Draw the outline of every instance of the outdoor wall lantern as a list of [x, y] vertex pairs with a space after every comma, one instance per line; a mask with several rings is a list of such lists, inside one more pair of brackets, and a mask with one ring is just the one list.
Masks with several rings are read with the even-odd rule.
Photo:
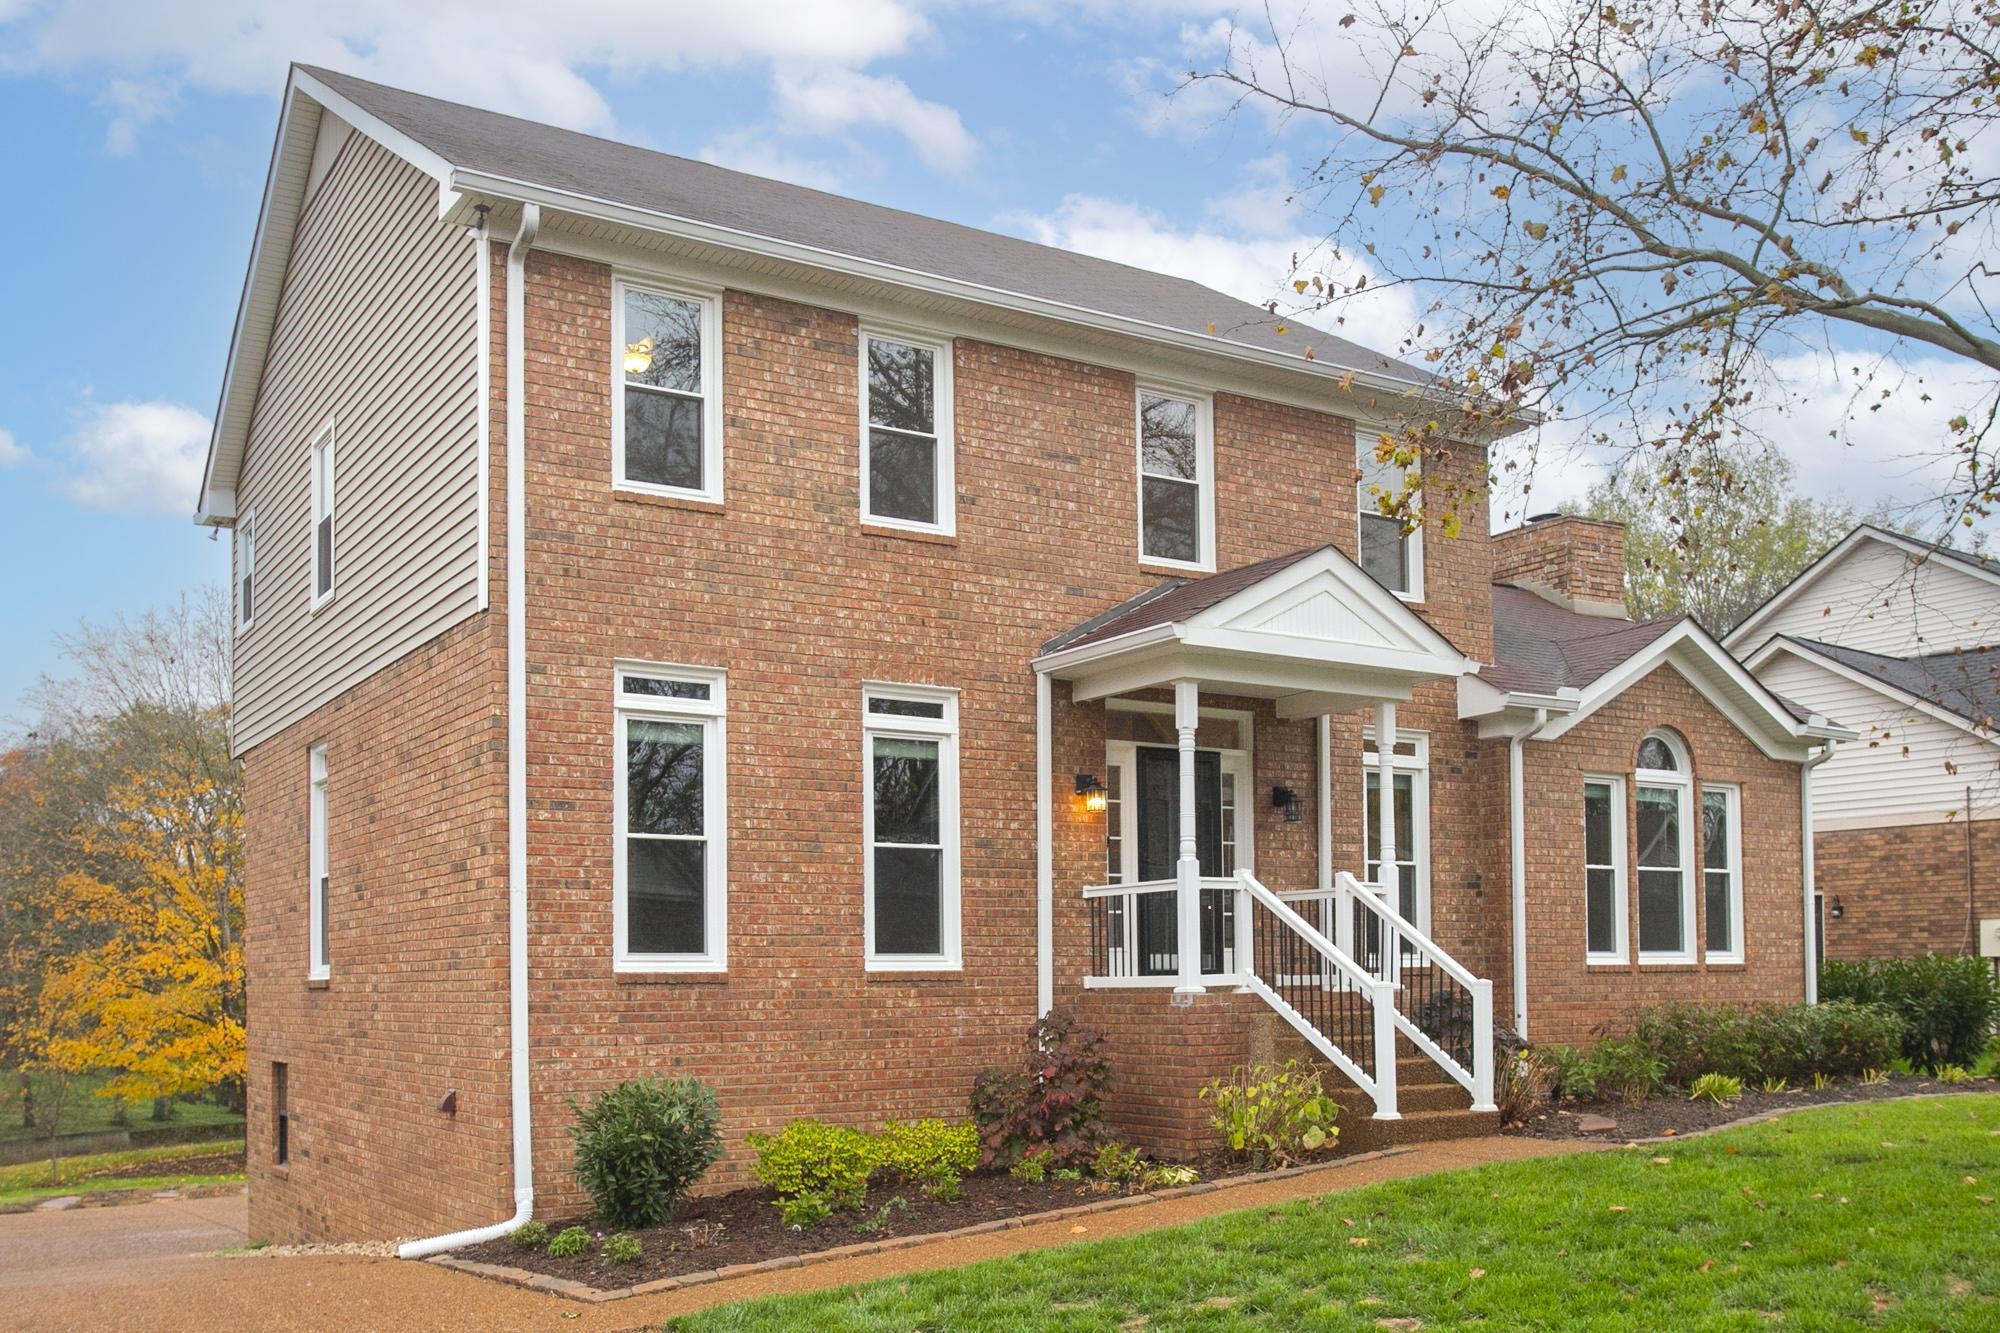
[[1303, 817], [1302, 804], [1296, 791], [1289, 786], [1277, 785], [1272, 788], [1272, 807], [1284, 810], [1284, 822], [1300, 822]]
[[1844, 918], [1844, 906], [1840, 897], [1836, 894], [1831, 900], [1828, 909], [1828, 914], [1831, 919], [1838, 920]]
[[1086, 809], [1092, 812], [1103, 812], [1107, 805], [1107, 790], [1095, 774], [1080, 773], [1075, 775], [1075, 790], [1077, 795], [1082, 798]]

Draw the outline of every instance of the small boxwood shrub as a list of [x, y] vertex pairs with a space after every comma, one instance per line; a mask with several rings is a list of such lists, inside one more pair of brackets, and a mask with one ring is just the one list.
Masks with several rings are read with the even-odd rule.
[[1931, 954], [1916, 958], [1825, 963], [1821, 971], [1821, 998], [1880, 1005], [1895, 1011], [1905, 1023], [1900, 1054], [1914, 1066], [1931, 1071], [1945, 1064], [1972, 1065], [1986, 1048], [1996, 1021], [2000, 1021], [2000, 981], [1983, 958]]
[[1033, 1149], [1046, 1148], [1055, 1167], [1078, 1167], [1092, 1159], [1101, 1134], [1102, 1097], [1111, 1082], [1110, 1064], [1102, 1053], [1103, 1035], [1079, 1025], [1074, 1016], [1058, 1008], [1031, 1027], [1020, 1069], [987, 1069], [976, 1077], [971, 1096], [971, 1113], [979, 1135], [982, 1166], [1007, 1169]]
[[601, 1256], [610, 1263], [619, 1264], [636, 1263], [643, 1255], [641, 1242], [629, 1233], [619, 1232], [606, 1237], [600, 1247]]
[[756, 1177], [783, 1197], [817, 1196], [833, 1209], [858, 1210], [865, 1201], [869, 1180], [881, 1161], [881, 1145], [874, 1135], [854, 1128], [804, 1119], [793, 1122], [777, 1135], [750, 1134], [746, 1142], [757, 1152]]
[[567, 1258], [581, 1255], [589, 1248], [590, 1234], [583, 1226], [571, 1226], [557, 1233], [548, 1243], [546, 1253], [553, 1258]]
[[897, 1172], [904, 1180], [926, 1187], [945, 1188], [947, 1181], [952, 1185], [977, 1167], [981, 1153], [977, 1128], [968, 1122], [948, 1123], [940, 1119], [930, 1118], [909, 1122], [888, 1121], [880, 1136], [881, 1164]]
[[782, 1225], [791, 1230], [804, 1231], [817, 1225], [831, 1215], [832, 1207], [823, 1196], [811, 1193], [781, 1198], [776, 1205], [779, 1209]]
[[1319, 1072], [1290, 1059], [1282, 1067], [1259, 1065], [1228, 1079], [1217, 1079], [1200, 1090], [1200, 1098], [1215, 1105], [1211, 1121], [1233, 1152], [1258, 1167], [1289, 1164], [1332, 1143], [1337, 1136], [1336, 1119], [1340, 1105], [1325, 1093]]
[[509, 1238], [514, 1245], [523, 1249], [542, 1249], [548, 1244], [549, 1232], [546, 1224], [538, 1220], [531, 1220], [524, 1223], [510, 1234]]
[[692, 1076], [673, 1079], [636, 1079], [614, 1086], [585, 1109], [569, 1101], [577, 1120], [569, 1129], [575, 1144], [574, 1176], [594, 1201], [599, 1216], [615, 1227], [634, 1228], [654, 1227], [668, 1220], [684, 1195], [721, 1153], [720, 1111], [713, 1090]]

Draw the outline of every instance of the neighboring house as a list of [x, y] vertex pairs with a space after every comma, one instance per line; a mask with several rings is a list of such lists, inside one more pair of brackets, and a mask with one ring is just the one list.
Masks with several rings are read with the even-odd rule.
[[[302, 68], [292, 73], [204, 481], [200, 521], [235, 528], [236, 722], [246, 779], [252, 1231], [274, 1239], [418, 1233], [573, 1207], [566, 1103], [642, 1073], [695, 1073], [719, 1089], [730, 1149], [714, 1180], [742, 1179], [744, 1134], [806, 1115], [850, 1122], [962, 1113], [976, 1071], [1012, 1058], [1035, 1015], [1060, 1003], [1109, 1033], [1115, 1131], [1164, 1154], [1208, 1144], [1198, 1085], [1283, 1046], [1331, 1063], [1358, 1092], [1344, 1143], [1490, 1123], [1492, 1027], [1571, 1041], [1651, 1000], [1796, 999], [1807, 992], [1800, 766], [1838, 730], [1793, 713], [1692, 624], [1624, 625], [1619, 529], [1558, 518], [1495, 538], [1475, 507], [1452, 539], [1376, 517], [1374, 438], [1430, 382], [1409, 367], [1181, 280]], [[1460, 495], [1485, 481], [1483, 441], [1431, 446], [1423, 482]]]
[[2000, 563], [1862, 524], [1731, 632], [1728, 643], [1775, 692], [1836, 717], [1862, 734], [1858, 742], [1842, 746], [1812, 777], [1816, 872], [1825, 955], [1834, 959], [1976, 951], [1979, 919], [2000, 917], [2000, 595]]

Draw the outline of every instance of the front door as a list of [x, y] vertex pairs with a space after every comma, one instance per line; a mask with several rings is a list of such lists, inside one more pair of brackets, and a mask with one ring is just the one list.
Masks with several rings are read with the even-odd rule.
[[[1177, 872], [1180, 836], [1179, 754], [1173, 747], [1138, 745], [1133, 752], [1134, 770], [1136, 879], [1142, 881], [1172, 880]], [[1198, 750], [1195, 755], [1196, 841], [1201, 876], [1217, 878], [1233, 872], [1225, 855], [1225, 812], [1233, 819], [1235, 800], [1224, 800], [1224, 756], [1216, 750]], [[1178, 971], [1176, 906], [1174, 894], [1154, 893], [1138, 898], [1136, 923], [1139, 972], [1144, 975], [1171, 975]], [[1227, 972], [1226, 948], [1233, 911], [1233, 894], [1211, 891], [1202, 893], [1201, 971], [1208, 974]], [[1233, 771], [1228, 782], [1232, 799], [1241, 788]]]

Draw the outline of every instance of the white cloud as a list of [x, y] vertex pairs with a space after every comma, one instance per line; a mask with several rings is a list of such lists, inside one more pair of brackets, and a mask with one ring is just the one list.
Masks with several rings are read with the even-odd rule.
[[198, 412], [171, 402], [92, 404], [66, 443], [70, 470], [58, 483], [61, 491], [76, 502], [95, 509], [134, 512], [187, 512], [195, 502], [210, 433], [210, 420]]
[[19, 442], [10, 431], [0, 427], [0, 468], [7, 468], [20, 465], [28, 461], [33, 455], [27, 446]]
[[[100, 103], [111, 116], [110, 143], [117, 151], [183, 87], [212, 92], [267, 94], [277, 91], [289, 61], [296, 60], [587, 131], [606, 133], [615, 129], [609, 103], [580, 70], [603, 70], [615, 77], [750, 65], [850, 72], [899, 53], [931, 30], [918, 0], [817, 0], [808, 6], [772, 0], [664, 7], [646, 0], [581, 0], [560, 6], [523, 0], [453, 0], [411, 6], [404, 0], [292, 0], [281, 6], [258, 0], [70, 0], [20, 9], [7, 32], [11, 68], [102, 75], [107, 82]], [[914, 143], [927, 159], [950, 141], [932, 126], [916, 125]], [[7, 22], [7, 0], [0, 0], [0, 22]]]
[[742, 172], [821, 190], [837, 191], [841, 185], [837, 174], [827, 165], [789, 151], [771, 131], [753, 128], [729, 131], [719, 135], [699, 150], [701, 160]]
[[166, 115], [175, 100], [172, 91], [155, 83], [122, 78], [110, 80], [96, 100], [97, 107], [109, 116], [105, 144], [106, 151], [114, 155], [128, 155], [136, 151], [138, 131], [141, 127]]
[[901, 79], [849, 69], [822, 67], [810, 70], [781, 69], [775, 81], [778, 122], [789, 133], [833, 134], [864, 124], [891, 129], [906, 139], [929, 167], [957, 173], [971, 166], [977, 146], [954, 109], [917, 97]]

